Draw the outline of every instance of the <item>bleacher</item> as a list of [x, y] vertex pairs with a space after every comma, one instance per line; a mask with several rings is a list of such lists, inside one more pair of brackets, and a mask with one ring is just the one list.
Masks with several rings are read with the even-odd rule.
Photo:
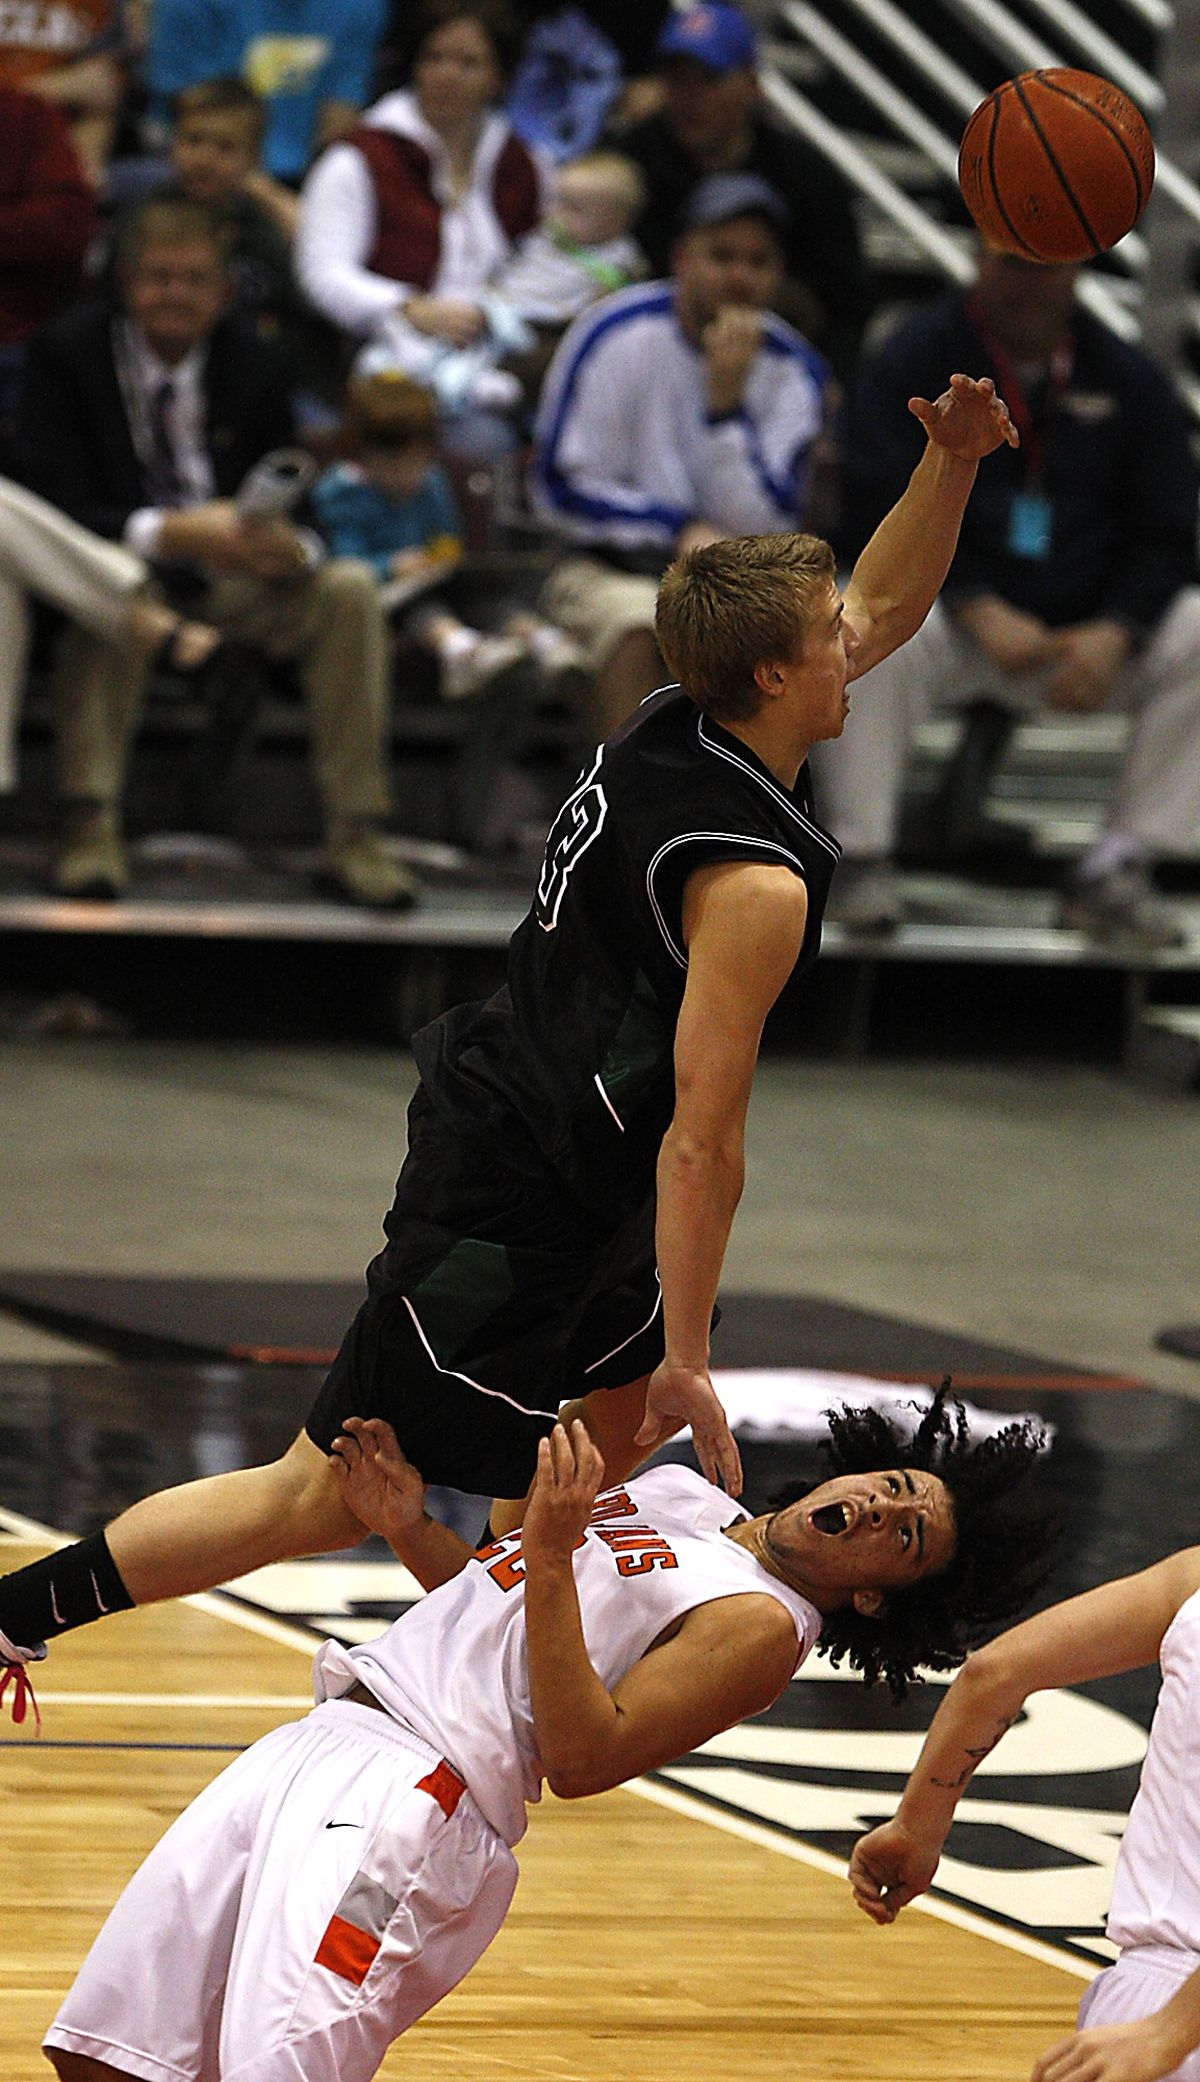
[[[84, 942], [197, 944], [308, 949], [315, 973], [331, 947], [374, 947], [391, 966], [394, 1028], [405, 1033], [459, 985], [462, 965], [489, 976], [522, 909], [538, 842], [579, 746], [573, 718], [524, 700], [446, 708], [401, 665], [393, 724], [397, 849], [424, 875], [426, 902], [401, 918], [316, 901], [293, 871], [316, 846], [316, 824], [299, 709], [283, 684], [266, 685], [247, 717], [213, 719], [176, 685], [155, 690], [134, 758], [126, 807], [137, 872], [136, 894], [118, 905], [66, 904], [44, 894], [45, 847], [52, 814], [47, 690], [35, 676], [22, 725], [23, 789], [0, 809], [0, 924], [10, 977], [74, 977]], [[1184, 113], [1171, 97], [1193, 69], [1195, 30], [1163, 0], [1114, 0], [1085, 14], [1057, 0], [926, 0], [899, 9], [892, 0], [840, 0], [817, 11], [804, 0], [757, 8], [766, 41], [768, 103], [832, 156], [858, 193], [865, 242], [880, 283], [880, 319], [970, 269], [970, 234], [953, 179], [957, 133], [972, 100], [1021, 64], [1071, 62], [1123, 76], [1153, 114], [1165, 165], [1143, 229], [1097, 271], [1087, 293], [1100, 314], [1167, 354], [1200, 419], [1191, 289], [1200, 195], [1182, 170]], [[1065, 724], [1048, 717], [1017, 728], [995, 762], [979, 761], [956, 723], [936, 719], [921, 727], [912, 763], [901, 866], [912, 915], [894, 936], [864, 941], [828, 925], [814, 1030], [829, 1047], [887, 1046], [925, 990], [951, 1043], [966, 972], [1026, 1010], [1036, 1033], [1040, 1008], [1090, 1047], [1100, 1003], [1104, 1045], [1131, 1064], [1187, 1082], [1200, 1062], [1200, 864], [1181, 866], [1177, 880], [1193, 932], [1189, 948], [1148, 958], [1097, 947], [1053, 926], [1060, 873], [1093, 835], [1124, 732], [1119, 718]], [[549, 554], [509, 484], [498, 499], [481, 483], [468, 582], [482, 602], [501, 588], [534, 591]]]

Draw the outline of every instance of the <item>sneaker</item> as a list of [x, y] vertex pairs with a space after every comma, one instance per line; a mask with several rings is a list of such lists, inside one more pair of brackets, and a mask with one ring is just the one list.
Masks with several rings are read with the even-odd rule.
[[1151, 953], [1187, 944], [1188, 933], [1177, 911], [1155, 889], [1144, 867], [1128, 862], [1106, 874], [1089, 878], [1075, 876], [1070, 880], [1060, 905], [1059, 924], [1096, 940]]
[[828, 907], [828, 916], [851, 934], [889, 934], [897, 930], [905, 917], [905, 905], [893, 867], [885, 858], [843, 858], [835, 872]]
[[481, 636], [470, 648], [443, 661], [440, 683], [441, 697], [451, 703], [473, 698], [500, 674], [515, 666], [526, 657], [526, 646], [517, 639], [487, 636]]
[[419, 901], [420, 886], [407, 867], [393, 859], [379, 830], [371, 824], [352, 825], [331, 833], [318, 870], [318, 881], [333, 895], [360, 907], [407, 911]]
[[41, 1715], [27, 1669], [28, 1663], [44, 1660], [47, 1654], [46, 1643], [39, 1643], [30, 1648], [24, 1648], [10, 1642], [7, 1636], [0, 1630], [0, 1708], [11, 1682], [13, 1689], [11, 1709], [13, 1722], [18, 1725], [23, 1724], [29, 1705], [33, 1708], [36, 1735], [41, 1733]]
[[112, 901], [127, 893], [130, 878], [128, 863], [120, 835], [115, 810], [107, 804], [77, 805], [70, 810], [51, 871], [51, 885], [56, 894], [77, 900]]

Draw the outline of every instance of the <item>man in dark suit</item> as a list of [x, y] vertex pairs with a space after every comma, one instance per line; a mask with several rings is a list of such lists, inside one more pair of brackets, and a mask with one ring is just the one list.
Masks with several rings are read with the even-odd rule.
[[[201, 205], [157, 199], [140, 206], [122, 230], [118, 262], [119, 305], [72, 310], [38, 335], [29, 348], [20, 425], [21, 444], [31, 485], [82, 524], [140, 554], [167, 592], [186, 597], [188, 610], [275, 659], [294, 662], [308, 709], [315, 775], [327, 831], [321, 877], [336, 893], [358, 903], [395, 907], [414, 901], [415, 885], [388, 854], [379, 829], [388, 808], [385, 743], [389, 688], [385, 627], [370, 567], [346, 560], [314, 558], [309, 538], [285, 518], [247, 520], [233, 497], [248, 472], [267, 452], [294, 439], [287, 367], [227, 312], [228, 285], [221, 229]], [[74, 628], [63, 637], [57, 662], [58, 776], [65, 817], [53, 874], [55, 889], [72, 896], [116, 897], [129, 885], [118, 814], [127, 754], [143, 701], [147, 667], [121, 647]]]

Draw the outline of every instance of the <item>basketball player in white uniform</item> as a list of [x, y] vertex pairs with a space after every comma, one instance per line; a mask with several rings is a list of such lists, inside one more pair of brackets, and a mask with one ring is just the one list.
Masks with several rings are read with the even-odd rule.
[[1119, 1853], [1107, 1929], [1121, 1956], [1090, 1985], [1080, 2003], [1077, 2031], [1039, 2059], [1033, 2082], [1200, 2082], [1200, 1776], [1195, 1759], [1200, 1717], [1200, 1549], [1190, 1547], [1137, 1574], [1062, 1603], [1011, 1629], [968, 1659], [938, 1709], [894, 1819], [863, 1837], [855, 1847], [849, 1874], [858, 1904], [877, 1923], [889, 1923], [933, 1878], [955, 1807], [977, 1766], [1019, 1717], [1028, 1694], [1045, 1688], [1074, 1685], [1160, 1661], [1162, 1683], [1141, 1778]]
[[[367, 2082], [393, 2040], [462, 1978], [499, 1929], [517, 1881], [513, 1850], [544, 1782], [564, 1798], [599, 1792], [682, 1754], [773, 1701], [818, 1640], [901, 1689], [912, 1673], [914, 1616], [933, 1611], [943, 1650], [957, 1659], [949, 1614], [960, 1624], [975, 1576], [977, 1477], [1003, 1502], [1041, 1443], [1027, 1424], [1010, 1426], [1006, 1453], [978, 1460], [942, 1390], [902, 1460], [881, 1472], [843, 1472], [772, 1515], [753, 1518], [694, 1471], [669, 1465], [598, 1496], [603, 1464], [581, 1421], [544, 1439], [523, 1528], [472, 1552], [423, 1510], [423, 1486], [382, 1421], [350, 1419], [334, 1455], [348, 1505], [390, 1543], [431, 1594], [371, 1644], [350, 1651], [328, 1642], [315, 1657], [316, 1710], [253, 1745], [178, 1819], [130, 1883], [98, 1937], [44, 2043], [63, 2082], [181, 2082]], [[880, 1643], [861, 1656], [837, 1627], [863, 1625]], [[873, 1423], [878, 1413], [832, 1412], [831, 1428]]]

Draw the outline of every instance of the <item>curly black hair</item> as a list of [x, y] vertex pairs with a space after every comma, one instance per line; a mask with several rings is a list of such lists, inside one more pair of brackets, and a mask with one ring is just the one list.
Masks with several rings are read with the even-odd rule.
[[[836, 1667], [845, 1657], [870, 1686], [883, 1677], [897, 1702], [921, 1680], [917, 1665], [940, 1671], [953, 1668], [990, 1633], [1025, 1609], [1052, 1572], [1061, 1524], [1057, 1510], [1044, 1501], [1009, 1494], [1025, 1479], [1046, 1444], [1045, 1430], [1029, 1417], [1005, 1426], [993, 1436], [972, 1442], [962, 1402], [951, 1396], [949, 1376], [940, 1384], [913, 1437], [877, 1409], [843, 1407], [825, 1412], [830, 1436], [822, 1451], [833, 1476], [902, 1466], [933, 1473], [944, 1483], [952, 1499], [956, 1537], [955, 1556], [947, 1569], [889, 1597], [883, 1613], [867, 1618], [849, 1604], [825, 1617], [818, 1645]], [[787, 1502], [807, 1492], [793, 1490]]]

